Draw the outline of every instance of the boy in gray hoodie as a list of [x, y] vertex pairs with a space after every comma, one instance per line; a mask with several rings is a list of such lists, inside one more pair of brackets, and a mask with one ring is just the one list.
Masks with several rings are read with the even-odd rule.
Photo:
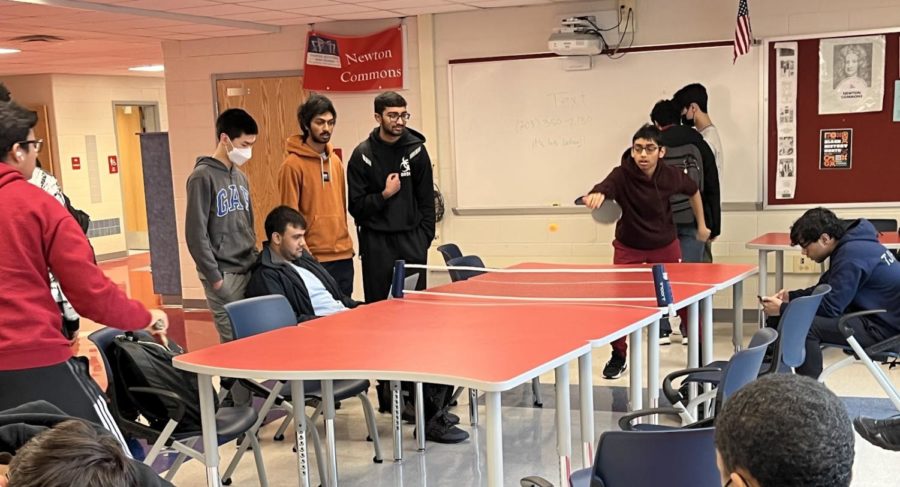
[[187, 203], [185, 231], [188, 248], [197, 267], [221, 342], [231, 341], [233, 337], [230, 322], [223, 305], [243, 298], [250, 275], [250, 270], [258, 255], [248, 179], [238, 168], [251, 158], [251, 149], [257, 138], [259, 126], [245, 110], [229, 109], [222, 113], [215, 122], [218, 144], [212, 157], [200, 157], [187, 181]]

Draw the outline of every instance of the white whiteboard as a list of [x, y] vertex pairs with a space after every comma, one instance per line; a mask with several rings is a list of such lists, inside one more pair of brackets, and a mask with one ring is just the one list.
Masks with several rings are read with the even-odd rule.
[[754, 202], [758, 200], [760, 158], [758, 141], [759, 113], [758, 62], [756, 49], [732, 65], [732, 46], [636, 52], [615, 60], [595, 55], [591, 71], [564, 71], [559, 57], [450, 64], [450, 87], [457, 208], [499, 208], [570, 206], [576, 196], [584, 194], [619, 164], [621, 154], [629, 146], [633, 133], [646, 121], [655, 102], [670, 97], [677, 89], [694, 81], [705, 85], [709, 94], [709, 112], [724, 145], [725, 161], [722, 202]]

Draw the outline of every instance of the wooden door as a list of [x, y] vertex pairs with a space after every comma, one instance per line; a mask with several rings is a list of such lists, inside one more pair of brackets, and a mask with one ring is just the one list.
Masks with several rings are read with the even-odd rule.
[[118, 158], [123, 204], [124, 224], [126, 240], [126, 245], [129, 250], [149, 250], [148, 227], [139, 134], [145, 132], [143, 121], [142, 107], [127, 105], [115, 105], [115, 121], [117, 136]]
[[269, 212], [280, 203], [280, 194], [277, 181], [278, 170], [286, 155], [285, 142], [289, 136], [300, 133], [296, 117], [297, 108], [307, 99], [308, 94], [302, 87], [302, 76], [283, 76], [240, 79], [217, 80], [216, 84], [218, 107], [219, 113], [230, 108], [241, 108], [247, 111], [256, 121], [259, 127], [259, 137], [253, 147], [253, 157], [240, 169], [247, 174], [250, 184], [251, 199], [254, 211], [255, 229], [258, 243], [267, 240], [264, 229], [264, 221]]
[[[59, 170], [53, 155], [53, 142], [48, 115], [48, 111], [46, 105], [33, 105], [26, 107], [38, 114], [38, 122], [34, 129], [35, 138], [45, 140], [41, 150], [38, 154], [38, 160], [40, 160], [43, 170], [59, 179]], [[59, 181], [61, 186], [63, 181]]]

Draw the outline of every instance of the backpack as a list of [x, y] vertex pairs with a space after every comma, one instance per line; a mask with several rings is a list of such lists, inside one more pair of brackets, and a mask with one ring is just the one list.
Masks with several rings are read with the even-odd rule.
[[79, 225], [84, 233], [87, 234], [90, 225], [91, 219], [89, 215], [85, 212], [72, 206], [70, 199], [63, 193], [63, 197], [65, 201], [65, 205], [67, 209]]
[[[199, 402], [198, 375], [177, 369], [172, 364], [172, 358], [184, 352], [177, 344], [170, 342], [171, 349], [157, 343], [147, 336], [137, 336], [129, 331], [126, 335], [116, 337], [113, 343], [113, 361], [116, 365], [114, 374], [117, 410], [127, 419], [134, 420], [140, 415], [149, 421], [152, 428], [161, 430], [176, 413], [181, 403], [184, 407], [184, 415], [175, 429], [176, 433], [201, 431], [201, 416]], [[183, 399], [183, 403], [170, 398], [148, 394], [136, 394], [129, 392], [129, 387], [153, 387], [173, 392]]]
[[[702, 156], [697, 146], [692, 144], [686, 144], [667, 148], [663, 160], [665, 164], [681, 171], [697, 184], [698, 188], [702, 193], [704, 187], [702, 161]], [[690, 195], [677, 194], [671, 197], [670, 202], [672, 208], [674, 224], [691, 224], [695, 221], [690, 202]]]

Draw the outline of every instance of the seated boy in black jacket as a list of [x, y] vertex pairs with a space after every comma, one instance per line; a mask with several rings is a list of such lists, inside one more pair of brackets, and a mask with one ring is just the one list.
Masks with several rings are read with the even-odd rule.
[[342, 294], [336, 282], [326, 270], [307, 250], [304, 238], [308, 224], [300, 213], [288, 206], [279, 206], [271, 211], [265, 221], [265, 230], [269, 240], [264, 243], [264, 247], [252, 272], [246, 291], [246, 297], [278, 294], [286, 297], [294, 311], [298, 322], [329, 315], [356, 307], [359, 303]]

